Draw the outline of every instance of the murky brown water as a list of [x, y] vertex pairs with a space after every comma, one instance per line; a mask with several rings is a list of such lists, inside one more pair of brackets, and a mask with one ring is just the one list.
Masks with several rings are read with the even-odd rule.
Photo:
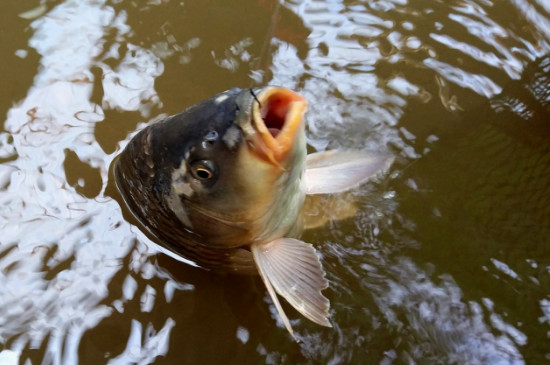
[[[292, 1], [278, 7], [273, 0], [245, 1], [129, 1], [77, 0], [73, 1], [11, 2], [0, 12], [2, 81], [0, 109], [4, 120], [0, 142], [0, 363], [38, 364], [165, 363], [206, 364], [284, 364], [447, 363], [536, 364], [550, 361], [550, 169], [547, 83], [531, 89], [543, 99], [546, 110], [531, 97], [526, 110], [536, 110], [543, 117], [530, 123], [491, 111], [488, 100], [495, 95], [523, 90], [519, 79], [527, 65], [550, 51], [550, 7], [546, 0], [464, 0]], [[353, 194], [360, 209], [356, 217], [306, 232], [305, 241], [317, 243], [329, 281], [334, 329], [321, 328], [288, 309], [300, 343], [293, 342], [281, 324], [259, 278], [222, 276], [190, 266], [166, 255], [132, 224], [128, 213], [122, 209], [109, 176], [110, 162], [144, 121], [177, 112], [224, 89], [270, 83], [297, 89], [309, 98], [308, 139], [311, 150], [346, 148], [391, 152], [398, 157], [390, 173], [357, 189]]]

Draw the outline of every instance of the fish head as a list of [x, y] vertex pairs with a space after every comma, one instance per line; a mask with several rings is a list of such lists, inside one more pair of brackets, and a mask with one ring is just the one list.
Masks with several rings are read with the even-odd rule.
[[188, 123], [180, 123], [182, 130], [168, 124], [178, 122], [168, 120], [164, 126], [160, 123], [158, 128], [164, 131], [156, 138], [164, 156], [162, 160], [167, 162], [164, 176], [170, 183], [164, 197], [167, 206], [181, 222], [207, 246], [231, 248], [250, 244], [257, 241], [277, 238], [289, 232], [296, 223], [305, 195], [305, 188], [302, 182], [306, 156], [304, 119], [307, 103], [304, 97], [288, 89], [276, 87], [266, 87], [254, 89], [231, 89], [189, 109], [184, 116]]

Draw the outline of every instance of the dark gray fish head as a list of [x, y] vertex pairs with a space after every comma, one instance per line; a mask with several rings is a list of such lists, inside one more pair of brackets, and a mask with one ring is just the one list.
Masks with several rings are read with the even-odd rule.
[[254, 89], [232, 89], [212, 97], [158, 123], [148, 126], [134, 137], [122, 153], [115, 167], [117, 185], [131, 211], [151, 233], [173, 245], [184, 245], [189, 239], [207, 247], [230, 248], [249, 245], [255, 242], [272, 240], [290, 232], [295, 225], [305, 196], [305, 188], [302, 180], [306, 154], [303, 117], [308, 104], [302, 96], [288, 89], [275, 87], [265, 87]]

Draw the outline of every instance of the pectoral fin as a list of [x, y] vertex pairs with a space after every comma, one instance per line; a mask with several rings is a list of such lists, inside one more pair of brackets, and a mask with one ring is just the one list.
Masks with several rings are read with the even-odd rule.
[[321, 294], [321, 290], [327, 288], [328, 284], [324, 276], [324, 271], [312, 245], [296, 239], [288, 238], [282, 238], [263, 244], [255, 244], [250, 247], [260, 274], [277, 309], [288, 331], [293, 335], [293, 330], [276, 296], [275, 291], [284, 298], [297, 310], [307, 318], [314, 322], [324, 326], [332, 327], [328, 320], [330, 303], [328, 299]]
[[393, 161], [393, 157], [389, 156], [380, 156], [370, 155], [361, 151], [343, 151], [334, 150], [311, 154], [307, 156], [305, 173], [306, 191], [307, 194], [323, 194], [344, 192], [364, 182], [382, 170], [387, 169]]

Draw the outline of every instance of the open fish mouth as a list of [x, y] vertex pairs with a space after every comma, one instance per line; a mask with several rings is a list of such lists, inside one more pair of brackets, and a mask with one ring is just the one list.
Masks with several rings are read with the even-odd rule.
[[304, 113], [307, 109], [307, 101], [303, 96], [286, 88], [268, 87], [260, 92], [257, 96], [257, 103], [254, 103], [252, 113], [253, 124], [256, 134], [252, 139], [252, 143], [257, 153], [265, 160], [280, 166], [280, 162], [284, 160], [294, 143], [295, 137], [303, 128]]

